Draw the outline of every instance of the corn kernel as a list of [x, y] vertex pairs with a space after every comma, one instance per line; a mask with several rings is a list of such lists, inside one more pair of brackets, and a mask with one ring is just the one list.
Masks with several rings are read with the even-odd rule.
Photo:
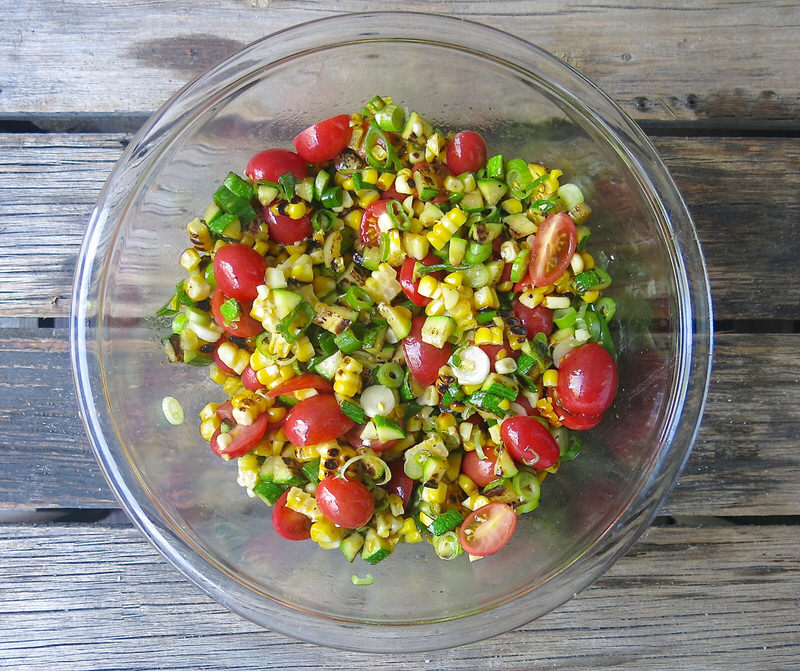
[[180, 255], [179, 264], [188, 271], [190, 271], [197, 267], [200, 262], [201, 258], [199, 254], [195, 248], [188, 248]]
[[426, 297], [431, 298], [433, 297], [439, 285], [438, 280], [430, 275], [425, 275], [420, 280], [417, 292]]
[[269, 420], [270, 424], [278, 422], [285, 417], [287, 413], [287, 409], [283, 407], [279, 406], [272, 406], [266, 410]]
[[569, 297], [565, 296], [557, 296], [547, 295], [542, 301], [543, 306], [550, 309], [562, 309], [569, 308], [571, 302]]
[[477, 311], [484, 308], [495, 308], [499, 307], [499, 300], [496, 292], [492, 287], [486, 286], [476, 290], [473, 295], [473, 305]]
[[421, 492], [421, 498], [425, 501], [442, 504], [445, 500], [447, 491], [447, 487], [443, 482], [439, 482], [436, 488], [422, 486]]
[[484, 506], [484, 505], [488, 505], [489, 501], [487, 497], [480, 495], [477, 491], [472, 493], [463, 501], [463, 505], [467, 508], [473, 511]]
[[527, 289], [519, 295], [519, 302], [524, 306], [533, 309], [541, 303], [543, 298], [541, 293], [536, 293], [534, 289]]
[[417, 527], [412, 518], [407, 518], [401, 528], [400, 532], [404, 538], [404, 541], [408, 543], [414, 543], [422, 541], [422, 537]]
[[583, 261], [584, 266], [584, 270], [590, 270], [595, 267], [595, 263], [593, 257], [587, 252], [581, 252], [580, 254]]
[[219, 406], [217, 403], [209, 402], [203, 408], [200, 412], [199, 415], [202, 420], [206, 420], [216, 416], [216, 411]]
[[362, 217], [363, 217], [363, 210], [357, 209], [349, 212], [345, 215], [344, 220], [345, 225], [353, 229], [358, 230], [360, 229]]
[[373, 190], [368, 190], [364, 195], [359, 198], [358, 203], [358, 207], [366, 209], [370, 205], [376, 201], [380, 200], [380, 192]]
[[582, 257], [580, 253], [574, 253], [570, 261], [570, 265], [572, 272], [576, 275], [584, 270], [584, 262]]
[[500, 374], [509, 374], [513, 373], [517, 370], [517, 366], [516, 362], [513, 358], [509, 357], [505, 357], [503, 358], [498, 358], [495, 364], [495, 371]]
[[458, 477], [458, 484], [465, 494], [470, 495], [477, 491], [477, 486], [474, 481], [465, 474], [461, 473]]
[[395, 174], [386, 172], [385, 173], [381, 173], [376, 182], [377, 186], [382, 190], [385, 191], [392, 187], [395, 181]]
[[435, 299], [430, 302], [426, 307], [425, 311], [427, 316], [439, 316], [444, 314], [446, 310], [444, 300], [440, 299]]
[[599, 292], [595, 290], [587, 291], [582, 295], [583, 300], [588, 303], [592, 303], [596, 301], [599, 296]]
[[329, 520], [324, 518], [312, 524], [309, 531], [311, 539], [315, 542], [322, 548], [328, 550], [338, 548], [346, 532], [343, 528], [337, 527]]
[[503, 200], [500, 204], [501, 208], [506, 212], [510, 214], [516, 214], [522, 212], [522, 204], [518, 199], [514, 198], [510, 198]]
[[200, 433], [203, 439], [207, 441], [211, 440], [214, 434], [219, 428], [221, 423], [219, 418], [215, 415], [202, 421], [200, 428]]
[[407, 232], [403, 237], [403, 245], [408, 256], [418, 260], [424, 259], [428, 252], [430, 243], [424, 236]]
[[452, 286], [457, 287], [462, 286], [464, 274], [460, 271], [456, 271], [449, 274], [444, 278], [444, 282]]
[[301, 201], [296, 203], [289, 203], [286, 207], [286, 215], [290, 217], [293, 220], [299, 220], [305, 215], [307, 211], [307, 205]]

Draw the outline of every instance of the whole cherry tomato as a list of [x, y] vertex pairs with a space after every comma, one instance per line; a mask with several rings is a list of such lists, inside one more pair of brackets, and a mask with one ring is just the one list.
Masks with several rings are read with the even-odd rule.
[[328, 476], [319, 483], [316, 490], [316, 503], [323, 515], [335, 524], [342, 527], [353, 529], [365, 525], [371, 517], [374, 511], [374, 500], [371, 493], [364, 484], [359, 481], [335, 476]]
[[255, 181], [264, 180], [275, 182], [284, 174], [291, 173], [300, 181], [308, 176], [308, 167], [305, 160], [296, 153], [282, 149], [267, 149], [253, 156], [246, 167], [245, 174]]
[[512, 458], [534, 468], [545, 469], [555, 464], [561, 454], [558, 444], [548, 430], [536, 417], [526, 416], [505, 418], [501, 426], [501, 435], [502, 441]]
[[257, 287], [265, 282], [264, 275], [267, 268], [267, 264], [264, 258], [252, 248], [240, 243], [234, 243], [222, 246], [215, 253], [213, 264], [214, 276], [218, 289], [228, 296], [238, 300], [252, 302], [257, 296]]
[[474, 131], [462, 131], [457, 133], [448, 145], [446, 153], [448, 167], [457, 175], [466, 172], [476, 172], [485, 165], [487, 158], [487, 148], [485, 142], [480, 134]]
[[297, 152], [302, 158], [311, 163], [320, 163], [333, 159], [343, 151], [349, 142], [352, 132], [350, 126], [350, 115], [342, 114], [311, 125], [294, 138], [293, 143]]
[[598, 344], [590, 342], [573, 348], [561, 359], [558, 375], [558, 382], [556, 388], [561, 406], [571, 414], [593, 417], [601, 414], [610, 407], [616, 393], [618, 377], [616, 364], [608, 351]]
[[537, 333], [542, 332], [547, 336], [551, 335], [553, 328], [553, 311], [540, 304], [533, 308], [529, 308], [516, 299], [512, 305], [512, 309], [515, 315], [526, 329], [528, 338], [532, 339]]
[[343, 414], [334, 396], [326, 394], [314, 396], [299, 402], [287, 413], [284, 428], [287, 437], [292, 444], [297, 446], [316, 445], [334, 440], [345, 434], [353, 425], [353, 421]]

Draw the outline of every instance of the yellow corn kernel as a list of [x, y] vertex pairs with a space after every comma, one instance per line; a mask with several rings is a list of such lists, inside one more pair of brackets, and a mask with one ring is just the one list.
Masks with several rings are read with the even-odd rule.
[[338, 394], [349, 397], [352, 397], [361, 390], [362, 383], [361, 374], [363, 367], [358, 361], [349, 356], [345, 356], [334, 376], [334, 391]]
[[465, 494], [470, 495], [477, 491], [477, 486], [474, 481], [465, 474], [461, 473], [458, 477], [457, 481], [459, 486]]
[[374, 168], [367, 168], [361, 171], [362, 181], [373, 185], [377, 183], [379, 176], [378, 171]]
[[347, 213], [344, 217], [344, 221], [345, 225], [351, 228], [356, 230], [360, 229], [361, 222], [363, 215], [363, 210], [359, 209], [355, 209]]
[[572, 283], [572, 277], [571, 273], [567, 271], [563, 273], [559, 279], [554, 283], [554, 287], [559, 293], [564, 294], [571, 292], [573, 292]]
[[199, 254], [195, 248], [187, 248], [181, 255], [179, 261], [179, 265], [188, 271], [190, 271], [197, 267], [200, 262], [201, 258]]
[[414, 193], [414, 189], [408, 184], [408, 181], [411, 177], [411, 170], [407, 168], [402, 168], [396, 175], [394, 181], [394, 188], [399, 194], [409, 195]]
[[570, 267], [573, 273], [573, 274], [577, 275], [584, 270], [584, 262], [581, 254], [576, 252], [571, 258], [570, 263]]
[[315, 498], [308, 493], [293, 485], [288, 491], [286, 503], [286, 507], [308, 517], [315, 522], [320, 521], [324, 517], [318, 508]]
[[456, 271], [449, 274], [444, 278], [444, 282], [452, 286], [457, 287], [462, 286], [464, 276], [461, 271]]
[[493, 287], [486, 286], [476, 290], [473, 295], [473, 305], [477, 311], [484, 308], [499, 308], [499, 300], [496, 292]]
[[389, 510], [386, 509], [374, 515], [375, 525], [375, 530], [378, 536], [382, 538], [388, 538], [392, 535], [397, 534], [402, 529], [403, 519], [393, 516]]
[[261, 370], [265, 368], [272, 363], [272, 360], [268, 358], [257, 349], [251, 353], [250, 358], [250, 365], [256, 372]]
[[543, 298], [542, 303], [547, 309], [562, 309], [569, 308], [571, 302], [569, 297], [565, 296], [548, 295]]
[[216, 384], [221, 385], [228, 379], [228, 375], [223, 372], [219, 367], [213, 364], [209, 368], [209, 379]]
[[595, 263], [592, 255], [587, 252], [580, 252], [580, 255], [583, 261], [584, 266], [584, 270], [590, 270], [595, 267]]
[[269, 249], [269, 243], [264, 240], [257, 240], [253, 246], [253, 249], [262, 256], [266, 255]]
[[235, 376], [228, 376], [226, 380], [222, 384], [223, 390], [231, 396], [238, 392], [241, 387], [241, 382], [239, 378]]
[[350, 176], [342, 181], [341, 186], [344, 190], [353, 191], [355, 188], [354, 180]]
[[444, 482], [439, 482], [435, 488], [424, 486], [421, 489], [421, 498], [425, 501], [442, 504], [446, 500], [447, 486]]
[[484, 506], [484, 505], [488, 505], [489, 501], [488, 498], [482, 495], [475, 491], [468, 496], [463, 502], [463, 505], [467, 508], [473, 511]]
[[200, 412], [199, 416], [202, 420], [206, 420], [212, 417], [216, 417], [216, 411], [219, 406], [217, 403], [209, 402], [203, 408]]
[[482, 327], [477, 330], [475, 334], [475, 345], [502, 345], [504, 333], [502, 328], [495, 326], [490, 327]]
[[280, 373], [280, 367], [271, 362], [263, 368], [256, 371], [256, 376], [260, 383], [268, 388], [274, 388], [283, 383], [283, 379]]
[[598, 299], [599, 295], [599, 291], [595, 290], [591, 290], [585, 292], [582, 296], [583, 300], [588, 303], [593, 303]]
[[467, 216], [460, 208], [456, 206], [449, 211], [433, 226], [432, 230], [428, 232], [426, 236], [429, 241], [437, 250], [441, 250], [444, 246], [466, 220]]
[[340, 527], [336, 527], [330, 520], [325, 518], [313, 523], [310, 528], [310, 538], [322, 548], [328, 550], [338, 548], [342, 539], [345, 537], [346, 530]]
[[343, 174], [337, 171], [335, 172], [333, 177], [334, 179], [334, 183], [339, 186], [343, 186], [346, 181], [350, 179]]
[[286, 408], [279, 406], [273, 406], [266, 409], [266, 411], [269, 419], [269, 423], [276, 423], [283, 419], [288, 412]]
[[392, 187], [395, 181], [395, 174], [386, 172], [385, 173], [381, 173], [376, 182], [377, 186], [383, 191], [385, 191]]
[[519, 296], [519, 300], [522, 305], [531, 309], [537, 307], [541, 303], [543, 298], [542, 294], [537, 292], [532, 287], [522, 292]]
[[358, 207], [366, 209], [370, 205], [375, 202], [379, 200], [381, 196], [379, 192], [375, 190], [370, 189], [364, 193], [364, 195], [359, 198], [358, 203]]
[[194, 301], [201, 301], [207, 299], [211, 293], [211, 287], [204, 279], [202, 275], [198, 275], [192, 276], [184, 283], [184, 290], [189, 298]]
[[404, 504], [402, 498], [396, 494], [389, 494], [388, 498], [389, 508], [393, 516], [402, 517], [404, 510]]
[[407, 233], [403, 237], [403, 245], [407, 254], [411, 257], [417, 260], [423, 260], [428, 253], [430, 244], [426, 237], [413, 233]]
[[285, 381], [290, 379], [296, 376], [296, 372], [292, 365], [287, 364], [279, 366], [280, 377]]
[[548, 423], [552, 426], [556, 427], [561, 426], [561, 422], [553, 409], [552, 402], [550, 398], [545, 397], [540, 399], [536, 403], [536, 407], [542, 417], [548, 420]]
[[516, 198], [510, 198], [503, 200], [500, 204], [501, 208], [506, 212], [510, 214], [516, 214], [522, 212], [522, 205], [520, 201]]
[[298, 220], [302, 218], [307, 212], [307, 205], [302, 201], [295, 203], [290, 203], [286, 206], [285, 211], [287, 216], [294, 220]]
[[420, 542], [422, 539], [421, 535], [413, 519], [408, 517], [404, 522], [400, 532], [405, 542], [412, 543]]
[[336, 280], [332, 277], [318, 275], [313, 280], [312, 287], [313, 285], [314, 293], [318, 296], [324, 296], [336, 289]]
[[308, 445], [304, 446], [294, 446], [294, 458], [299, 462], [305, 463], [306, 462], [312, 461], [319, 456], [316, 445]]
[[439, 316], [444, 314], [446, 310], [444, 301], [441, 299], [435, 299], [430, 302], [425, 308], [425, 312], [427, 316]]
[[417, 290], [421, 295], [430, 298], [432, 298], [438, 288], [439, 284], [438, 280], [430, 275], [425, 275], [420, 279], [419, 286]]
[[229, 340], [220, 344], [217, 348], [217, 354], [223, 363], [240, 375], [250, 362], [250, 353], [246, 350], [238, 347]]
[[[218, 450], [222, 453], [230, 446], [233, 440], [233, 436], [229, 433], [222, 433], [217, 437], [217, 441]], [[224, 459], [228, 460], [231, 458], [227, 455], [222, 454]]]
[[215, 415], [203, 420], [200, 427], [200, 434], [204, 440], [209, 441], [220, 426], [221, 422], [219, 418]]
[[187, 233], [191, 242], [197, 251], [201, 251], [208, 252], [212, 250], [214, 246], [208, 226], [203, 220], [197, 218], [190, 221], [187, 225]]
[[303, 262], [293, 265], [291, 271], [291, 277], [296, 280], [307, 283], [312, 283], [314, 278], [313, 266], [310, 257], [304, 254]]
[[310, 341], [306, 335], [299, 338], [295, 344], [295, 352], [298, 361], [303, 362], [309, 361], [313, 358], [315, 353], [313, 345]]

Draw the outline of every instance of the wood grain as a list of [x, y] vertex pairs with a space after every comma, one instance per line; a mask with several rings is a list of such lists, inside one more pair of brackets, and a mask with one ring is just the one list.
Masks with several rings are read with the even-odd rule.
[[[670, 515], [800, 515], [800, 505], [796, 493], [796, 483], [800, 478], [800, 453], [797, 449], [797, 436], [800, 429], [800, 408], [794, 401], [800, 367], [800, 334], [762, 335], [720, 334], [716, 340], [717, 348], [709, 400], [695, 449], [676, 487], [661, 512]], [[78, 415], [70, 373], [66, 334], [62, 331], [0, 329], [0, 391], [0, 448], [5, 465], [0, 471], [0, 507], [33, 507], [102, 508], [116, 505], [95, 461]]]
[[565, 605], [532, 624], [481, 643], [438, 652], [385, 657], [327, 650], [261, 629], [211, 601], [173, 569], [131, 527], [43, 526], [0, 526], [2, 601], [0, 605], [0, 653], [4, 669], [60, 668], [74, 670], [125, 669], [276, 669], [301, 668], [406, 670], [411, 669], [637, 669], [672, 670], [676, 668], [786, 669], [794, 666], [800, 654], [800, 562], [796, 550], [796, 529], [789, 527], [652, 528], [608, 574]]
[[[744, 319], [763, 318], [800, 319], [800, 283], [794, 270], [800, 249], [795, 223], [800, 217], [800, 149], [795, 139], [771, 138], [663, 137], [654, 138], [693, 214], [708, 263], [716, 316], [720, 319]], [[93, 204], [126, 139], [124, 135], [9, 134], [0, 137], [0, 233], [5, 262], [0, 267], [0, 317], [59, 317], [67, 315], [74, 265]]]
[[[608, 5], [589, 1], [524, 0], [464, 1], [386, 0], [379, 8], [436, 12], [478, 21], [509, 32], [549, 50], [591, 78], [635, 118], [648, 121], [686, 120], [735, 127], [744, 124], [797, 126], [800, 82], [795, 56], [800, 9], [794, 0], [771, 0], [757, 3], [720, 0], [702, 3], [645, 4], [629, 0]], [[89, 0], [66, 4], [49, 0], [33, 0], [23, 3], [4, 3], [4, 29], [0, 38], [1, 117], [35, 119], [42, 123], [70, 124], [69, 116], [116, 115], [148, 115], [186, 82], [250, 41], [297, 23], [338, 13], [374, 10], [376, 5], [366, 0], [347, 0], [327, 5], [310, 0], [195, 0], [178, 4], [152, 1], [137, 2]]]

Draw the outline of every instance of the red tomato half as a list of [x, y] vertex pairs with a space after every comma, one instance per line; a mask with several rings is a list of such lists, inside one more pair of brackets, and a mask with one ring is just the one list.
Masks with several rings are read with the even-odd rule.
[[618, 377], [616, 364], [607, 350], [595, 343], [587, 343], [571, 349], [562, 359], [559, 367], [557, 391], [561, 404], [567, 412], [578, 415], [595, 416], [602, 414], [611, 404], [616, 393]]
[[309, 163], [320, 163], [333, 159], [341, 153], [347, 145], [351, 136], [350, 115], [342, 114], [314, 124], [300, 133], [294, 138], [293, 143], [298, 154]]
[[506, 503], [492, 502], [472, 512], [463, 522], [459, 531], [459, 540], [464, 550], [470, 554], [478, 556], [485, 556], [490, 555], [498, 551], [508, 543], [515, 530], [517, 522], [517, 516], [513, 509]]
[[527, 331], [528, 338], [532, 339], [537, 333], [542, 332], [547, 336], [551, 335], [553, 328], [553, 311], [540, 304], [534, 308], [530, 308], [524, 305], [517, 299], [513, 302], [512, 309], [515, 316], [520, 320]]
[[314, 232], [310, 217], [307, 214], [298, 219], [293, 219], [288, 216], [275, 213], [270, 206], [263, 207], [263, 215], [268, 227], [270, 238], [283, 245], [291, 245], [308, 238], [312, 236]]
[[249, 365], [242, 371], [241, 380], [244, 387], [249, 390], [254, 391], [264, 388], [265, 385], [261, 384], [257, 377], [256, 371]]
[[387, 205], [391, 199], [382, 199], [371, 204], [366, 208], [362, 216], [359, 235], [362, 245], [367, 246], [376, 246], [379, 244], [381, 233], [378, 223], [379, 217], [387, 211]]
[[211, 306], [212, 314], [216, 323], [227, 332], [232, 335], [246, 338], [259, 334], [264, 330], [262, 324], [258, 321], [251, 317], [249, 313], [252, 307], [250, 303], [240, 303], [240, 314], [238, 320], [228, 323], [220, 311], [220, 306], [230, 298], [217, 288], [212, 292], [211, 301]]
[[288, 496], [288, 489], [278, 499], [273, 507], [272, 518], [273, 529], [282, 537], [288, 540], [299, 541], [305, 540], [310, 538], [310, 529], [312, 522], [310, 518], [287, 507], [286, 503]]
[[366, 486], [357, 480], [351, 480], [334, 476], [328, 476], [319, 483], [316, 490], [316, 502], [322, 514], [336, 525], [351, 529], [357, 528], [366, 524], [372, 516], [374, 509], [374, 499]]
[[[413, 280], [413, 274], [415, 266], [418, 261], [411, 257], [407, 257], [404, 261], [399, 274], [399, 282], [405, 294], [415, 305], [424, 306], [431, 302], [431, 299], [418, 293], [420, 279]], [[420, 262], [426, 266], [438, 265], [442, 261], [431, 252]], [[441, 271], [433, 275], [436, 276], [442, 276]]]
[[366, 425], [364, 424], [356, 424], [344, 435], [344, 439], [355, 449], [368, 447], [377, 453], [381, 453], [390, 449], [399, 441], [396, 439], [385, 442], [381, 442], [377, 440], [365, 440], [360, 437]]
[[446, 154], [448, 167], [457, 175], [466, 172], [476, 172], [486, 164], [487, 158], [487, 148], [485, 142], [480, 134], [474, 131], [463, 131], [456, 134], [452, 141], [448, 145]]
[[421, 331], [426, 319], [423, 315], [413, 318], [410, 334], [402, 341], [405, 360], [411, 374], [421, 385], [426, 386], [433, 384], [438, 377], [439, 369], [447, 363], [451, 353], [451, 344], [446, 342], [442, 349], [423, 342], [421, 338]]
[[404, 459], [400, 458], [390, 463], [390, 469], [392, 474], [391, 478], [385, 487], [388, 494], [395, 494], [402, 499], [404, 507], [407, 507], [409, 502], [416, 482], [406, 475], [404, 469]]
[[539, 469], [545, 469], [555, 464], [561, 454], [558, 444], [550, 433], [537, 418], [529, 416], [519, 416], [505, 419], [501, 426], [501, 437], [504, 445], [512, 457], [528, 466]]
[[[269, 421], [269, 416], [265, 413], [261, 413], [256, 419], [252, 425], [246, 426], [237, 424], [227, 433], [234, 438], [227, 448], [221, 449], [217, 441], [218, 438], [221, 434], [221, 430], [217, 429], [210, 441], [210, 446], [213, 452], [221, 457], [236, 458], [240, 457], [246, 454], [262, 439], [266, 432]], [[218, 408], [217, 414], [222, 417]]]
[[494, 446], [488, 446], [483, 449], [485, 457], [482, 460], [476, 450], [468, 452], [463, 457], [461, 465], [461, 469], [477, 486], [481, 488], [498, 479], [495, 470], [497, 459], [497, 455]]
[[255, 180], [265, 180], [276, 182], [283, 174], [292, 173], [297, 179], [301, 180], [308, 176], [308, 168], [305, 160], [295, 153], [284, 149], [268, 149], [257, 154], [250, 159], [245, 171], [246, 175]]
[[333, 388], [330, 382], [321, 376], [307, 373], [295, 376], [268, 392], [268, 396], [274, 398], [281, 395], [291, 393], [299, 390], [314, 389], [322, 393], [333, 394]]
[[543, 286], [553, 283], [562, 275], [569, 265], [577, 245], [577, 233], [575, 224], [569, 215], [562, 212], [548, 217], [539, 227], [535, 235], [531, 256], [530, 267], [530, 273], [534, 286]]
[[346, 433], [353, 425], [353, 421], [343, 414], [334, 396], [325, 394], [314, 396], [299, 402], [287, 413], [284, 428], [287, 437], [292, 444], [298, 446], [315, 445], [337, 439]]
[[240, 243], [223, 245], [215, 253], [213, 264], [214, 276], [218, 289], [228, 296], [235, 298], [239, 301], [247, 301], [252, 302], [257, 296], [257, 286], [264, 284], [264, 275], [267, 268], [267, 264], [264, 258], [252, 248]]

